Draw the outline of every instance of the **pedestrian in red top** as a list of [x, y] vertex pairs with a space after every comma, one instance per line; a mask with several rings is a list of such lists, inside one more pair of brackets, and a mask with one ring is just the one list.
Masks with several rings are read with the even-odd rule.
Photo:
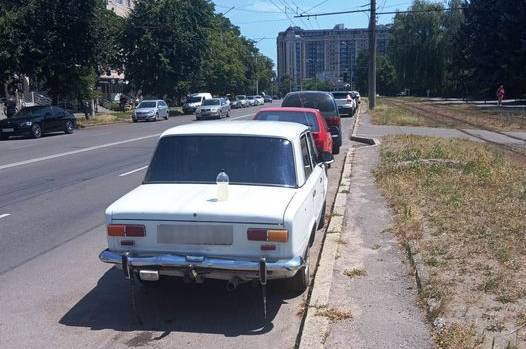
[[498, 105], [501, 106], [504, 98], [505, 92], [503, 85], [500, 85], [497, 91], [497, 95]]

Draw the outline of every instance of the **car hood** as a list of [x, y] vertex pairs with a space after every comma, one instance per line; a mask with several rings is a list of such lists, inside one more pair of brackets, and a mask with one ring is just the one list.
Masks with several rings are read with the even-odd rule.
[[147, 113], [156, 112], [156, 108], [138, 108], [134, 111], [141, 113]]
[[112, 220], [148, 220], [226, 222], [272, 224], [282, 224], [286, 208], [295, 194], [296, 190], [291, 188], [245, 185], [228, 185], [229, 196], [226, 201], [217, 201], [217, 184], [144, 184], [133, 190], [111, 205], [106, 211], [107, 217]]

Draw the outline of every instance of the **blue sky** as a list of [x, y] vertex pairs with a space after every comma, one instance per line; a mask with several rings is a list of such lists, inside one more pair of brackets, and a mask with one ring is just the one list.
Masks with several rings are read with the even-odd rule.
[[[305, 12], [309, 14], [350, 10], [368, 9], [369, 0], [243, 0], [214, 0], [216, 7], [216, 12], [224, 13], [234, 6], [226, 15], [233, 23], [239, 27], [243, 35], [249, 38], [257, 40], [263, 38], [257, 45], [261, 52], [276, 62], [276, 38], [279, 32], [284, 30], [293, 23], [298, 26], [305, 29], [333, 28], [335, 24], [343, 23], [346, 28], [360, 28], [368, 26], [369, 17], [367, 13], [362, 13], [328, 16], [306, 19], [293, 18], [294, 14]], [[377, 0], [378, 12], [385, 11], [404, 10], [412, 4], [413, 0]], [[382, 15], [378, 17], [379, 24], [391, 23], [394, 15]], [[288, 15], [285, 14], [285, 7]]]

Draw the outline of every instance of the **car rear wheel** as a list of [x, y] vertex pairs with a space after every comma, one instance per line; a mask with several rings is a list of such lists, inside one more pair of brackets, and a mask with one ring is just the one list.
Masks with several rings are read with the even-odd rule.
[[74, 126], [72, 121], [71, 120], [67, 120], [64, 125], [64, 132], [67, 134], [72, 134], [74, 131]]
[[338, 145], [333, 145], [333, 147], [332, 154], [336, 155], [340, 153], [340, 146]]
[[34, 138], [40, 138], [42, 135], [42, 130], [39, 124], [35, 123], [34, 123], [31, 128], [31, 136]]
[[302, 293], [308, 288], [310, 281], [310, 271], [309, 262], [310, 248], [308, 247], [305, 253], [304, 261], [304, 265], [300, 268], [292, 278], [288, 280], [289, 284], [289, 289], [295, 292]]
[[164, 120], [168, 120], [169, 118], [167, 114], [165, 117], [164, 115]]

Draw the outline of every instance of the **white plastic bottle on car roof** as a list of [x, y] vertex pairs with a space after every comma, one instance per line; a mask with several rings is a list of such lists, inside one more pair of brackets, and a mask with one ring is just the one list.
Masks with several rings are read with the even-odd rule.
[[226, 173], [224, 169], [223, 168], [219, 174], [218, 174], [216, 179], [217, 187], [217, 200], [220, 201], [226, 201], [228, 198], [228, 193], [229, 177]]

